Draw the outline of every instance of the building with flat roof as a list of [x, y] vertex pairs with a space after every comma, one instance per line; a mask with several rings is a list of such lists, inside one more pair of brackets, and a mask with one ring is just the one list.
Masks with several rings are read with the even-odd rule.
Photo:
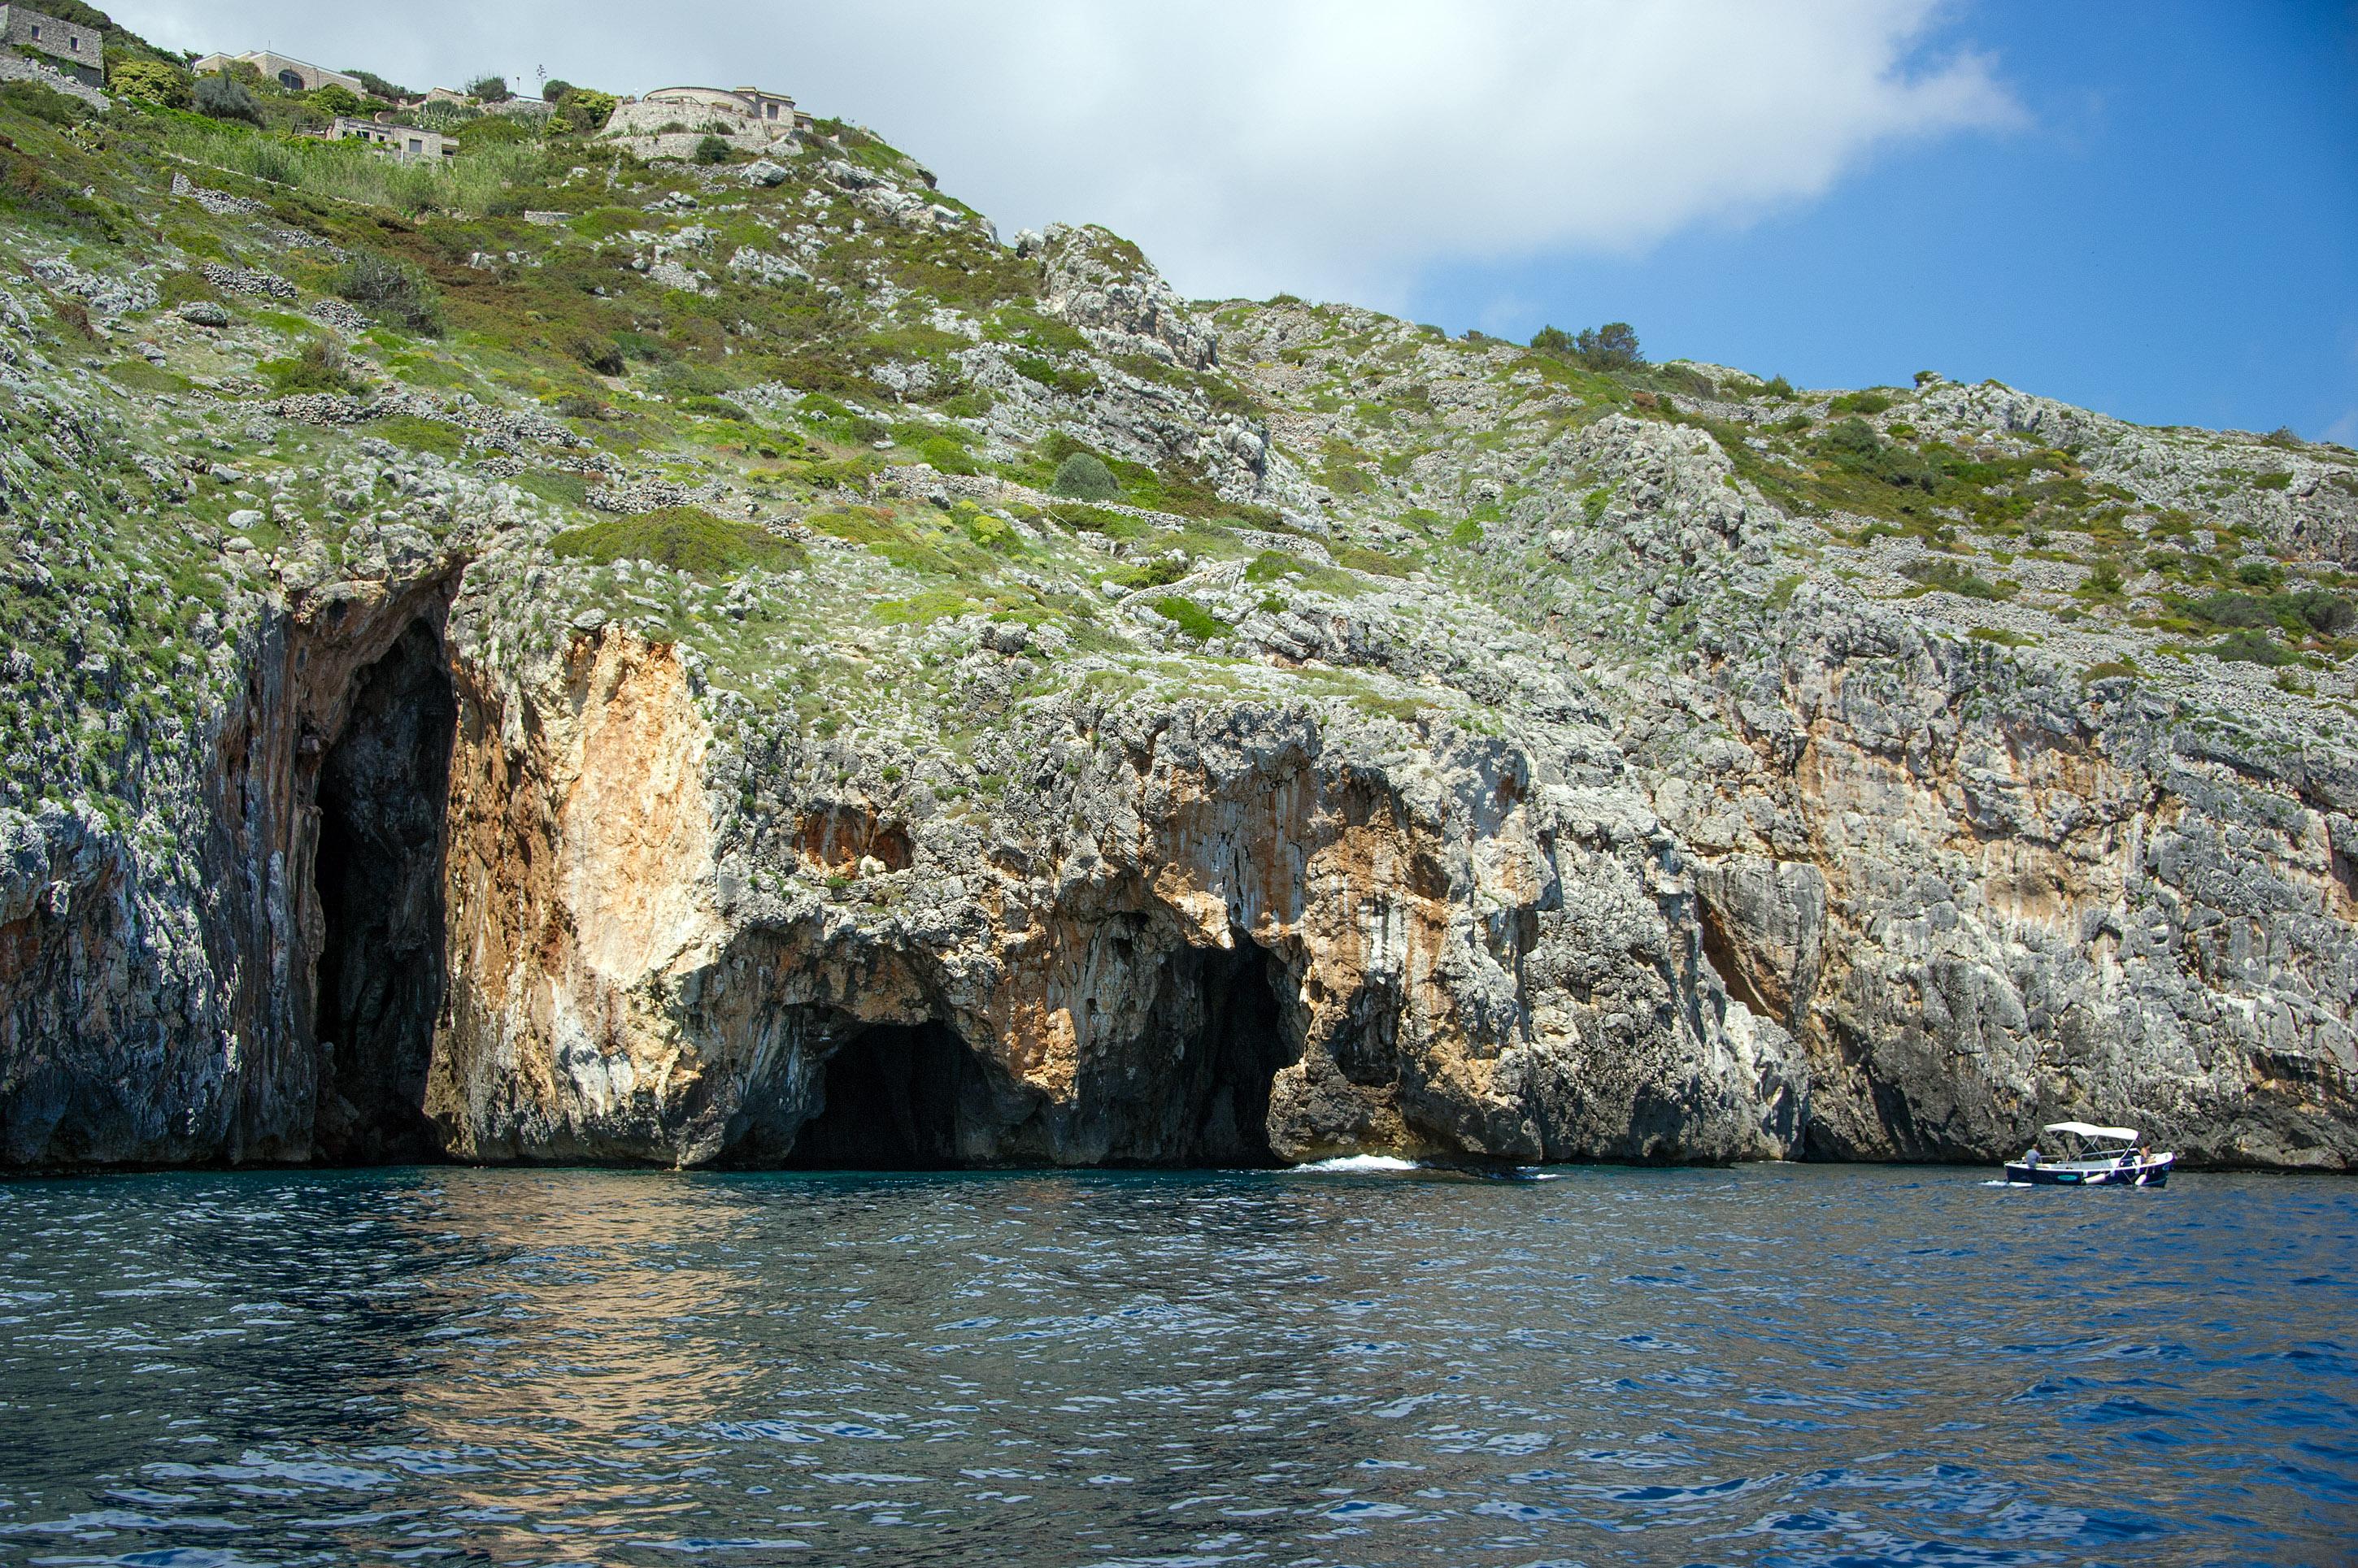
[[0, 41], [23, 52], [39, 55], [62, 72], [89, 87], [103, 87], [103, 30], [60, 20], [16, 4], [0, 5]]
[[364, 97], [368, 92], [358, 78], [263, 49], [233, 56], [215, 52], [195, 61], [190, 68], [199, 76], [222, 71], [236, 64], [254, 66], [266, 79], [272, 79], [289, 92], [308, 92], [332, 83]]
[[384, 121], [337, 116], [327, 134], [330, 140], [362, 140], [376, 150], [405, 161], [436, 162], [457, 156], [457, 145], [449, 137], [431, 130]]

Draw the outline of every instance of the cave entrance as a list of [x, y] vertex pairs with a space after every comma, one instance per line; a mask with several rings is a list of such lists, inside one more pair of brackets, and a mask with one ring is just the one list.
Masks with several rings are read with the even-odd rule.
[[1211, 1166], [1272, 1166], [1282, 1163], [1271, 1150], [1267, 1127], [1271, 1082], [1277, 1072], [1299, 1057], [1287, 1034], [1282, 1000], [1287, 990], [1287, 972], [1275, 955], [1238, 933], [1230, 950], [1205, 953], [1201, 968], [1202, 1025], [1196, 1046], [1187, 1054], [1196, 1065], [1185, 1096], [1192, 1111], [1184, 1158], [1188, 1163]]
[[940, 1170], [986, 1162], [997, 1130], [990, 1120], [992, 1095], [986, 1066], [954, 1028], [940, 1023], [869, 1026], [837, 1049], [827, 1062], [821, 1107], [798, 1130], [784, 1164], [790, 1169], [873, 1170]]
[[386, 654], [359, 675], [342, 734], [322, 760], [318, 783], [319, 833], [314, 865], [324, 935], [318, 959], [314, 1033], [320, 1065], [314, 1140], [319, 1157], [337, 1163], [392, 1162], [435, 1157], [440, 1144], [423, 1109], [434, 1030], [444, 998], [444, 840], [456, 701], [441, 637], [422, 619], [412, 623]]

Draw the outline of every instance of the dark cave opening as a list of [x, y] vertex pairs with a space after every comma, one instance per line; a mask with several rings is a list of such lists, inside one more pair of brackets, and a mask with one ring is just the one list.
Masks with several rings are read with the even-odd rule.
[[1273, 1166], [1281, 1163], [1271, 1149], [1267, 1128], [1271, 1082], [1277, 1072], [1298, 1058], [1300, 1050], [1289, 1044], [1282, 1005], [1287, 972], [1275, 955], [1238, 935], [1231, 950], [1207, 952], [1201, 957], [1202, 1027], [1195, 1047], [1187, 1054], [1195, 1065], [1185, 1096], [1192, 1109], [1184, 1162], [1205, 1166]]
[[314, 1032], [319, 1065], [314, 1141], [319, 1158], [337, 1163], [394, 1162], [435, 1157], [440, 1143], [424, 1109], [434, 1030], [444, 999], [444, 841], [456, 699], [439, 634], [422, 619], [411, 624], [385, 655], [360, 674], [342, 733], [321, 762], [317, 792], [319, 829], [314, 874], [323, 931], [316, 974]]
[[821, 1108], [797, 1132], [783, 1164], [789, 1169], [874, 1170], [939, 1170], [988, 1162], [995, 1132], [989, 1069], [956, 1030], [943, 1023], [869, 1026], [838, 1048], [827, 1062]]

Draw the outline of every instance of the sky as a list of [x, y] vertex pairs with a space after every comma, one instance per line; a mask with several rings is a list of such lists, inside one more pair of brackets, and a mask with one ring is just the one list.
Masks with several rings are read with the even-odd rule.
[[2006, 383], [2142, 422], [2276, 429], [2358, 446], [2358, 0], [867, 0], [853, 5], [788, 0], [412, 0], [399, 7], [323, 7], [314, 0], [119, 0], [114, 16], [160, 46], [193, 49], [270, 48], [333, 67], [363, 67], [416, 89], [499, 72], [527, 89], [544, 73], [624, 93], [674, 83], [761, 84], [876, 130], [1011, 233], [1054, 221], [1100, 222], [1136, 241], [1185, 295], [1351, 300], [1447, 328], [1524, 339], [1540, 327], [1631, 321], [1650, 357], [1704, 359], [1822, 387], [1904, 383], [1915, 370]]

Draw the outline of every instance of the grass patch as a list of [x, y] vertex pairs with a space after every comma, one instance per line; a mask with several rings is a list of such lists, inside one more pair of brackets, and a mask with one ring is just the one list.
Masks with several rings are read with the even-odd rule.
[[417, 416], [394, 416], [372, 421], [363, 427], [365, 431], [414, 452], [427, 453], [453, 460], [464, 452], [465, 441], [462, 432], [447, 424]]
[[696, 507], [677, 506], [625, 518], [612, 518], [561, 532], [551, 540], [551, 548], [557, 556], [607, 565], [622, 559], [643, 559], [700, 576], [732, 575], [757, 568], [783, 569], [802, 559], [800, 547], [753, 524], [728, 521]]
[[1154, 600], [1152, 605], [1156, 613], [1177, 625], [1184, 633], [1199, 641], [1210, 642], [1221, 639], [1232, 629], [1228, 623], [1213, 615], [1202, 606], [1183, 596], [1168, 596]]

